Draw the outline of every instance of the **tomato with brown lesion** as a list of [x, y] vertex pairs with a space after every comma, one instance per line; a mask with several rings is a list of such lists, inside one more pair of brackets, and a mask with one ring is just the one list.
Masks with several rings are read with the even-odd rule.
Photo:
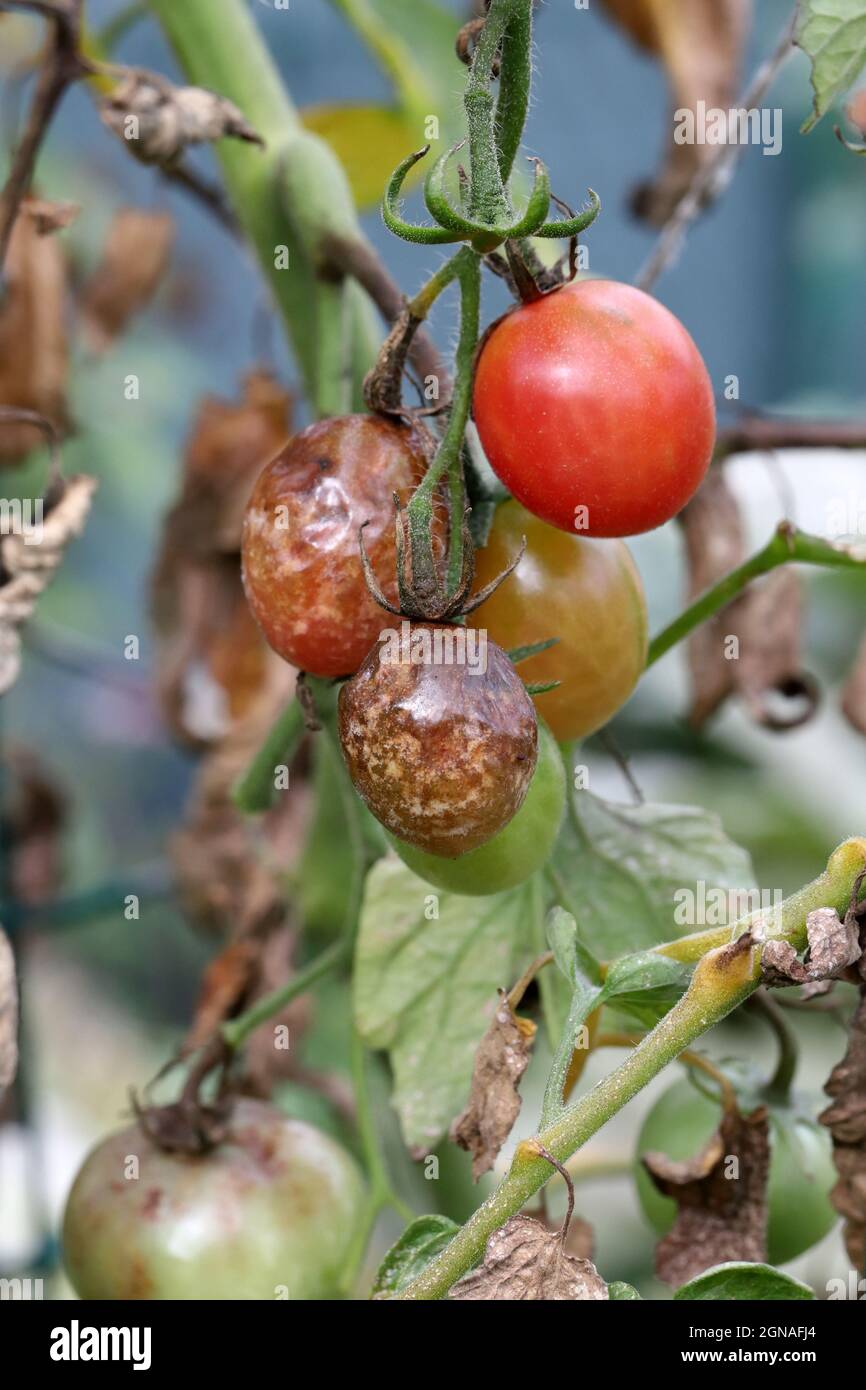
[[338, 703], [341, 746], [355, 788], [381, 823], [399, 839], [435, 854], [456, 857], [488, 841], [510, 821], [522, 804], [536, 766], [538, 733], [534, 710], [520, 677], [504, 652], [488, 640], [483, 661], [454, 661], [413, 659], [413, 653], [435, 652], [434, 637], [450, 645], [461, 631], [453, 626], [415, 623], [404, 625], [408, 640], [397, 643], [401, 630], [398, 622], [392, 638], [381, 640], [373, 647], [354, 678], [342, 687]]
[[[416, 429], [372, 415], [353, 415], [319, 422], [298, 433], [262, 472], [247, 505], [243, 530], [242, 555], [244, 584], [249, 604], [269, 644], [285, 660], [318, 677], [335, 677], [355, 672], [383, 625], [384, 613], [367, 590], [360, 557], [359, 533], [363, 525], [366, 550], [386, 598], [396, 602], [395, 495], [405, 504], [427, 469], [426, 437]], [[441, 554], [446, 526], [441, 507], [434, 516], [434, 549]]]

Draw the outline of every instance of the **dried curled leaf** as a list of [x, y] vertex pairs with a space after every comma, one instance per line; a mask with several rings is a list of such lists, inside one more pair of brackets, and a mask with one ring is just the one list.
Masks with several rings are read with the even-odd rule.
[[843, 713], [853, 727], [859, 732], [866, 735], [866, 637], [864, 637], [848, 677], [841, 694], [841, 705]]
[[17, 680], [21, 663], [20, 627], [31, 615], [38, 598], [50, 582], [61, 562], [67, 547], [84, 527], [97, 483], [95, 479], [80, 474], [66, 482], [59, 496], [50, 508], [46, 505], [40, 532], [30, 528], [23, 534], [0, 536], [0, 565], [4, 578], [0, 591], [0, 694], [5, 693]]
[[[680, 516], [685, 541], [688, 575], [688, 601], [692, 602], [744, 560], [746, 547], [745, 530], [739, 505], [727, 484], [723, 466], [710, 469], [706, 479]], [[690, 722], [699, 728], [720, 707], [733, 688], [732, 662], [726, 659], [726, 639], [731, 630], [732, 604], [698, 627], [688, 640], [687, 655], [691, 689]]]
[[808, 949], [805, 963], [800, 962], [793, 947], [787, 941], [769, 940], [763, 948], [761, 966], [764, 982], [771, 987], [798, 985], [811, 985], [843, 976], [861, 957], [860, 928], [855, 908], [849, 909], [843, 921], [833, 908], [821, 908], [810, 913], [807, 918]]
[[719, 1129], [695, 1157], [677, 1162], [660, 1153], [647, 1153], [642, 1160], [659, 1191], [677, 1201], [678, 1210], [673, 1229], [657, 1243], [655, 1268], [660, 1279], [676, 1288], [713, 1266], [734, 1261], [761, 1263], [766, 1260], [767, 1188], [770, 1155], [769, 1126], [766, 1108], [762, 1107], [745, 1116], [734, 1108], [725, 1110]]
[[0, 825], [6, 852], [9, 886], [18, 902], [29, 905], [44, 903], [56, 896], [62, 881], [62, 862], [61, 839], [67, 816], [66, 800], [38, 755], [28, 749], [13, 749], [4, 757], [3, 770], [8, 779], [6, 801]]
[[287, 668], [267, 647], [245, 601], [240, 576], [240, 539], [244, 508], [258, 473], [283, 444], [290, 430], [291, 397], [271, 376], [263, 372], [249, 375], [238, 403], [208, 396], [201, 404], [186, 448], [182, 486], [177, 500], [167, 516], [152, 583], [152, 609], [158, 635], [158, 687], [164, 715], [177, 739], [196, 747], [207, 747], [228, 733], [234, 721], [254, 714], [262, 701], [271, 710], [275, 695], [287, 692]]
[[450, 1136], [453, 1142], [472, 1154], [472, 1173], [475, 1180], [493, 1167], [500, 1149], [510, 1133], [520, 1111], [519, 1082], [529, 1062], [536, 1029], [534, 1022], [515, 1016], [506, 992], [500, 989], [500, 1003], [476, 1053], [469, 1099], [466, 1107], [451, 1125]]
[[831, 1131], [838, 1181], [830, 1195], [833, 1205], [844, 1219], [844, 1236], [848, 1253], [855, 1269], [862, 1271], [866, 1262], [866, 989], [864, 987], [852, 1026], [846, 1056], [832, 1071], [825, 1088], [833, 1103], [820, 1115], [820, 1121]]
[[[813, 679], [801, 670], [800, 638], [803, 619], [801, 580], [794, 570], [782, 567], [748, 589], [697, 629], [689, 639], [688, 655], [691, 689], [689, 719], [692, 726], [700, 729], [731, 695], [739, 695], [752, 718], [762, 726], [784, 731], [808, 722], [818, 705], [818, 691]], [[693, 601], [745, 559], [745, 534], [738, 504], [727, 487], [721, 468], [714, 468], [682, 515], [689, 575], [688, 600]], [[786, 703], [780, 710], [776, 700], [780, 695]]]
[[203, 88], [175, 86], [155, 74], [130, 71], [100, 103], [100, 117], [108, 129], [127, 142], [131, 151], [140, 161], [166, 166], [178, 160], [188, 146], [216, 141], [228, 136], [259, 145], [265, 143], [231, 101]]
[[[0, 404], [33, 411], [47, 418], [61, 433], [68, 427], [66, 396], [69, 360], [65, 321], [66, 263], [62, 247], [53, 237], [40, 235], [39, 217], [30, 213], [41, 205], [28, 198], [22, 203], [9, 246], [0, 305]], [[0, 465], [15, 464], [44, 440], [44, 434], [31, 424], [1, 422], [0, 427]]]
[[483, 1264], [460, 1280], [451, 1290], [450, 1299], [461, 1301], [596, 1301], [609, 1299], [607, 1286], [591, 1261], [566, 1253], [564, 1231], [552, 1232], [536, 1220], [521, 1215], [512, 1218], [488, 1239]]
[[[743, 53], [751, 18], [751, 0], [648, 0], [603, 0], [604, 6], [641, 46], [659, 57], [667, 73], [673, 112], [696, 108], [698, 102], [727, 111], [735, 105]], [[674, 123], [662, 173], [635, 192], [634, 205], [637, 215], [657, 226], [666, 222], [698, 172], [714, 154], [715, 146], [705, 143], [677, 143], [673, 137]]]
[[0, 929], [0, 1099], [15, 1076], [18, 1055], [17, 1042], [17, 1019], [18, 1015], [14, 960], [11, 947], [5, 934]]
[[81, 304], [82, 328], [89, 349], [96, 354], [106, 351], [123, 331], [131, 318], [147, 304], [156, 292], [169, 262], [174, 236], [174, 224], [171, 215], [124, 207], [116, 213], [112, 221], [99, 265], [84, 288]]

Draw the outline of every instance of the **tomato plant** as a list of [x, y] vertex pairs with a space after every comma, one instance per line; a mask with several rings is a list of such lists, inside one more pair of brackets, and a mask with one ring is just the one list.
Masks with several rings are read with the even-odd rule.
[[[0, 959], [0, 1152], [37, 1129], [25, 1047], [18, 1079], [17, 993], [50, 972], [43, 1064], [70, 1131], [123, 1106], [128, 1072], [142, 1078], [134, 1121], [85, 1157], [67, 1201], [62, 1245], [73, 1292], [88, 1300], [198, 1300], [640, 1301], [667, 1285], [671, 1318], [688, 1302], [858, 1297], [866, 1252], [866, 835], [829, 839], [863, 804], [841, 774], [856, 758], [831, 716], [802, 744], [793, 729], [817, 711], [819, 678], [853, 730], [866, 734], [864, 506], [837, 491], [857, 482], [866, 431], [860, 418], [806, 419], [801, 404], [831, 388], [841, 399], [851, 343], [828, 344], [830, 284], [855, 306], [856, 236], [825, 236], [832, 276], [808, 244], [819, 212], [843, 219], [865, 151], [842, 134], [816, 194], [800, 177], [764, 181], [792, 201], [772, 223], [797, 228], [797, 277], [776, 254], [770, 294], [760, 255], [759, 172], [787, 166], [752, 160], [755, 235], [692, 241], [676, 289], [664, 282], [693, 223], [732, 181], [738, 143], [769, 141], [771, 84], [796, 44], [813, 58], [814, 125], [866, 61], [861, 0], [805, 0], [750, 84], [756, 110], [707, 108], [739, 85], [749, 6], [742, 0], [604, 0], [598, 8], [503, 0], [452, 3], [335, 0], [325, 45], [304, 6], [243, 0], [102, 0], [103, 29], [81, 0], [0, 0], [25, 95], [10, 105], [9, 173], [0, 188], [0, 466], [0, 693], [33, 745], [4, 757]], [[580, 138], [559, 141], [559, 167], [518, 163], [537, 73], [537, 146], [574, 117], [543, 26], [573, 24], [567, 82], [583, 86], [598, 17], [603, 9], [664, 65], [676, 101], [667, 164], [629, 207], [659, 231], [642, 266], [625, 265], [638, 240], [619, 225], [605, 113], [582, 101]], [[54, 112], [73, 83], [103, 130], [140, 164], [142, 206], [118, 211], [92, 274], [83, 247], [101, 218], [50, 198], [57, 160], [35, 168]], [[191, 228], [180, 226], [183, 281], [153, 302], [168, 332], [207, 303], [188, 344], [142, 336], [71, 390], [70, 373], [109, 349], [161, 283], [184, 198], [220, 225], [194, 259], [202, 280], [233, 279], [226, 303], [187, 292]], [[288, 88], [301, 65], [340, 73], [339, 26], [348, 25], [394, 85], [385, 102], [297, 108]], [[414, 246], [428, 277], [410, 289], [352, 205], [396, 140], [403, 143], [381, 199], [387, 247]], [[623, 1108], [680, 1061], [716, 1085], [674, 1084], [652, 1106], [636, 1143]], [[177, 76], [116, 62], [118, 41], [141, 24], [147, 54], [168, 40]], [[162, 529], [165, 438], [179, 401], [192, 419]], [[67, 1038], [114, 1060], [96, 1105], [81, 1084]], [[634, 1188], [659, 1242], [606, 1239]], [[185, 400], [199, 355], [211, 382], [248, 355], [237, 391]], [[608, 1339], [602, 1372], [629, 1346], [654, 1371], [662, 1313], [646, 1337]], [[51, 1277], [58, 1241], [39, 1216], [26, 1270]], [[779, 697], [803, 696], [784, 752], [770, 754]], [[78, 981], [119, 976], [108, 1024]], [[51, 1206], [8, 1196], [2, 1168], [0, 1221]], [[753, 554], [748, 538], [770, 495], [779, 520]], [[152, 642], [138, 631], [146, 607], [131, 581], [151, 571]], [[750, 1023], [772, 1030], [779, 1056], [771, 1079]], [[70, 933], [52, 953], [48, 932], [102, 918], [105, 936]], [[791, 353], [759, 309], [784, 300]], [[807, 1285], [770, 1267], [809, 1252]], [[568, 207], [594, 168], [606, 186]], [[98, 523], [65, 561], [97, 496]], [[686, 680], [661, 659], [683, 642]], [[755, 461], [779, 451], [772, 490]], [[292, 33], [278, 66], [267, 39]], [[154, 210], [153, 181], [178, 197]], [[181, 916], [198, 929], [195, 947], [182, 944]], [[209, 1328], [195, 1355], [226, 1343]], [[127, 1039], [147, 1060], [126, 1068]], [[668, 614], [650, 640], [648, 613]]]
[[263, 469], [247, 505], [243, 531], [243, 574], [247, 598], [268, 642], [281, 657], [316, 676], [346, 675], [356, 671], [382, 625], [382, 614], [366, 588], [358, 550], [358, 532], [363, 525], [370, 562], [383, 575], [386, 592], [396, 594], [393, 501], [395, 495], [405, 498], [424, 474], [425, 462], [420, 435], [404, 427], [367, 414], [317, 422], [293, 437], [282, 452]]
[[482, 347], [474, 386], [473, 411], [485, 453], [500, 480], [530, 512], [562, 530], [603, 537], [635, 535], [658, 527], [681, 511], [706, 475], [716, 435], [712, 383], [698, 350], [684, 326], [661, 303], [631, 286], [603, 280], [584, 280], [509, 312], [493, 329]]
[[624, 542], [566, 535], [529, 514], [515, 500], [500, 505], [487, 544], [477, 555], [476, 578], [479, 587], [489, 582], [517, 553], [524, 536], [527, 550], [510, 579], [477, 610], [470, 620], [506, 649], [527, 647], [556, 635], [556, 645], [528, 659], [520, 668], [526, 679], [542, 684], [558, 681], [557, 687], [536, 696], [537, 708], [561, 742], [583, 737], [607, 723], [632, 693], [645, 667], [647, 639], [646, 601], [640, 574]]
[[473, 896], [502, 892], [525, 881], [548, 860], [557, 836], [565, 803], [565, 771], [555, 739], [543, 721], [539, 719], [537, 764], [522, 805], [505, 827], [482, 845], [454, 859], [430, 853], [390, 836], [391, 843], [407, 866], [432, 885], [445, 891]]
[[213, 1299], [322, 1299], [335, 1296], [344, 1262], [363, 1207], [364, 1183], [356, 1162], [332, 1138], [257, 1101], [236, 1102], [225, 1139], [212, 1151], [198, 1158], [164, 1152], [137, 1124], [105, 1138], [86, 1158], [69, 1195], [63, 1226], [64, 1261], [75, 1290], [82, 1299], [130, 1300]]
[[[772, 1155], [768, 1189], [768, 1258], [772, 1264], [785, 1263], [811, 1248], [826, 1235], [838, 1219], [828, 1197], [836, 1177], [828, 1131], [811, 1118], [808, 1111], [792, 1105], [773, 1107], [770, 1114]], [[684, 1078], [659, 1096], [643, 1122], [637, 1141], [637, 1156], [657, 1150], [674, 1159], [692, 1158], [710, 1138], [719, 1125], [721, 1107]], [[673, 1225], [675, 1202], [660, 1193], [641, 1163], [637, 1162], [637, 1183], [641, 1207], [657, 1232], [664, 1233]]]

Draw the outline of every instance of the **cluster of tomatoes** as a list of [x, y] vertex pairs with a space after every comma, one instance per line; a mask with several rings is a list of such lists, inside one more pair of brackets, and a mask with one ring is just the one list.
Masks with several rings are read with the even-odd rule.
[[[664, 308], [636, 290], [606, 282], [583, 282], [512, 311], [487, 336], [477, 366], [473, 411], [485, 453], [513, 499], [501, 504], [475, 572], [480, 589], [506, 568], [525, 538], [526, 550], [513, 575], [470, 616], [471, 627], [387, 619], [368, 592], [359, 555], [359, 528], [385, 597], [396, 603], [394, 497], [404, 504], [425, 473], [427, 454], [416, 429], [371, 415], [328, 420], [305, 429], [264, 469], [248, 505], [242, 549], [247, 596], [269, 643], [287, 661], [320, 678], [345, 678], [339, 702], [340, 740], [354, 784], [407, 864], [435, 886], [465, 893], [497, 892], [527, 878], [550, 853], [562, 813], [566, 780], [558, 746], [601, 727], [630, 695], [646, 662], [646, 607], [640, 576], [621, 537], [653, 528], [678, 512], [704, 477], [714, 442], [714, 411], [707, 371], [687, 332]], [[329, 1137], [256, 1101], [234, 1105], [223, 1142], [200, 1160], [165, 1152], [138, 1124], [105, 1140], [86, 1160], [70, 1195], [63, 1232], [67, 1269], [80, 1296], [99, 1299], [328, 1298], [337, 1293], [365, 1202], [364, 1180], [353, 1158]], [[787, 1261], [822, 1237], [836, 1218], [825, 1194], [833, 1176], [828, 1136], [790, 1100], [772, 1108], [773, 1156], [769, 1196], [770, 1259]], [[638, 1156], [657, 1148], [678, 1159], [695, 1153], [719, 1124], [719, 1105], [685, 1081], [665, 1093], [650, 1112], [637, 1142]], [[638, 1192], [646, 1214], [659, 1231], [669, 1228], [674, 1210], [637, 1163]], [[532, 682], [560, 684], [537, 697], [541, 719], [507, 653], [552, 638], [559, 642], [525, 661]], [[434, 551], [444, 550], [444, 519], [435, 516]]]
[[[629, 697], [646, 663], [646, 604], [640, 577], [622, 537], [653, 529], [681, 510], [707, 472], [716, 433], [713, 394], [704, 362], [683, 325], [657, 301], [627, 285], [589, 279], [505, 314], [484, 340], [475, 375], [473, 413], [484, 453], [512, 499], [499, 506], [487, 544], [475, 561], [479, 590], [507, 567], [525, 538], [526, 550], [513, 575], [465, 621], [485, 640], [460, 646], [387, 617], [368, 591], [359, 556], [358, 531], [386, 598], [396, 602], [394, 497], [404, 504], [425, 472], [427, 456], [416, 429], [376, 415], [352, 416], [317, 423], [300, 433], [262, 473], [248, 505], [242, 547], [247, 597], [270, 645], [288, 661], [316, 677], [350, 677], [339, 693], [340, 738], [353, 783], [409, 867], [438, 887], [466, 893], [500, 892], [527, 877], [548, 857], [563, 810], [564, 774], [557, 745], [600, 728]], [[521, 669], [528, 682], [556, 686], [537, 696], [539, 716], [506, 652], [552, 640], [556, 644], [529, 658]]]

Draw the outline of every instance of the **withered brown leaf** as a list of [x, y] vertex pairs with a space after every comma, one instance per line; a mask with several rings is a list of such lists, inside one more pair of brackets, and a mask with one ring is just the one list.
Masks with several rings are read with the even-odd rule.
[[[0, 404], [33, 411], [47, 418], [62, 434], [68, 426], [66, 395], [69, 361], [65, 316], [67, 270], [63, 246], [53, 237], [40, 235], [37, 217], [29, 215], [34, 200], [23, 201], [13, 232], [6, 261], [4, 292], [0, 300]], [[30, 423], [0, 423], [0, 464], [15, 464], [44, 440], [44, 434]]]
[[[672, 111], [696, 109], [698, 101], [704, 101], [707, 108], [720, 108], [726, 112], [737, 104], [736, 99], [743, 53], [751, 18], [751, 0], [649, 0], [602, 0], [606, 8], [638, 44], [659, 57], [667, 73]], [[678, 144], [674, 139], [673, 132], [668, 143], [665, 162], [659, 175], [636, 192], [634, 204], [637, 214], [656, 226], [665, 223], [705, 162], [713, 156], [716, 146], [697, 142]]]
[[[738, 503], [727, 485], [724, 469], [721, 465], [711, 471], [680, 517], [685, 540], [688, 575], [688, 602], [692, 602], [744, 560], [746, 547], [744, 524]], [[725, 640], [730, 631], [735, 605], [730, 605], [697, 628], [688, 641], [687, 654], [691, 688], [690, 722], [699, 728], [726, 699], [733, 687], [732, 664], [725, 656]]]
[[860, 928], [855, 911], [849, 909], [843, 921], [833, 907], [813, 910], [807, 917], [808, 952], [805, 964], [800, 961], [792, 945], [786, 941], [769, 940], [762, 950], [761, 966], [764, 982], [771, 987], [812, 984], [843, 976], [846, 971], [861, 958]]
[[766, 1261], [767, 1189], [770, 1156], [769, 1125], [765, 1106], [743, 1116], [736, 1108], [726, 1108], [718, 1130], [695, 1157], [677, 1162], [658, 1152], [643, 1155], [643, 1163], [661, 1193], [676, 1200], [678, 1209], [673, 1229], [657, 1243], [655, 1268], [660, 1279], [675, 1288], [715, 1265], [732, 1261], [761, 1262]]
[[451, 1125], [450, 1139], [472, 1155], [472, 1173], [475, 1180], [491, 1169], [519, 1114], [521, 1101], [517, 1086], [529, 1062], [536, 1029], [535, 1023], [514, 1014], [506, 991], [500, 990], [500, 1003], [476, 1053], [469, 1099], [466, 1107]]
[[[744, 595], [738, 611], [739, 659], [729, 664], [734, 668], [734, 683], [753, 719], [768, 728], [785, 730], [800, 726], [812, 717], [818, 705], [818, 689], [815, 681], [802, 670], [800, 654], [803, 613], [803, 590], [801, 577], [792, 568], [780, 568], [750, 588]], [[775, 709], [773, 695], [782, 697], [788, 702], [783, 709]]]
[[18, 1055], [17, 1040], [17, 996], [14, 961], [11, 947], [5, 934], [0, 929], [0, 1099], [15, 1076]]
[[164, 715], [176, 737], [192, 746], [207, 747], [227, 733], [234, 720], [253, 714], [262, 701], [271, 709], [274, 698], [288, 692], [287, 667], [268, 649], [247, 606], [240, 578], [240, 539], [244, 508], [258, 473], [283, 444], [290, 431], [291, 397], [267, 372], [257, 372], [246, 378], [239, 402], [207, 396], [200, 405], [186, 449], [180, 493], [166, 520], [152, 583], [152, 608], [158, 636], [158, 686]]
[[227, 99], [203, 88], [175, 86], [156, 74], [137, 71], [127, 74], [100, 103], [100, 116], [105, 125], [127, 144], [132, 153], [143, 162], [169, 166], [180, 157], [188, 146], [232, 137], [251, 143], [264, 144], [237, 106]]
[[450, 1299], [461, 1301], [599, 1301], [608, 1299], [608, 1288], [591, 1261], [566, 1253], [562, 1232], [552, 1232], [539, 1222], [527, 1216], [520, 1215], [512, 1218], [488, 1239], [483, 1264], [460, 1280], [451, 1290]]
[[[687, 643], [691, 691], [689, 722], [700, 729], [730, 696], [739, 695], [753, 720], [771, 729], [790, 729], [807, 721], [817, 708], [818, 694], [814, 681], [801, 670], [802, 585], [794, 570], [780, 568], [761, 581], [752, 583], [746, 591], [696, 629]], [[726, 484], [721, 465], [711, 470], [706, 480], [682, 514], [689, 577], [688, 600], [693, 601], [744, 561], [745, 534], [738, 504]], [[787, 703], [780, 709], [777, 697], [782, 695]]]
[[866, 1257], [866, 987], [864, 987], [852, 1025], [845, 1057], [833, 1068], [825, 1088], [832, 1102], [818, 1118], [831, 1131], [838, 1181], [831, 1194], [831, 1201], [844, 1220], [844, 1233], [847, 1251], [855, 1269], [862, 1271]]
[[69, 544], [83, 530], [97, 484], [95, 479], [79, 474], [65, 482], [59, 495], [50, 507], [46, 504], [39, 534], [32, 529], [22, 534], [8, 534], [0, 537], [0, 564], [4, 577], [0, 590], [0, 695], [8, 690], [18, 677], [21, 663], [21, 643], [19, 628], [31, 615], [38, 598], [50, 582], [61, 562]]
[[11, 788], [7, 795], [0, 825], [7, 854], [9, 883], [16, 899], [23, 904], [34, 905], [48, 901], [56, 895], [62, 881], [62, 855], [61, 838], [67, 815], [66, 800], [40, 756], [30, 749], [12, 748], [2, 762]]
[[864, 637], [841, 694], [841, 708], [849, 723], [859, 732], [866, 735], [866, 637]]
[[231, 942], [210, 961], [204, 970], [192, 1024], [185, 1041], [184, 1052], [191, 1052], [204, 1045], [246, 996], [256, 968], [258, 945], [251, 938]]
[[83, 289], [80, 307], [83, 333], [88, 348], [95, 354], [105, 352], [123, 331], [132, 317], [150, 301], [162, 280], [169, 261], [174, 238], [174, 223], [170, 214], [123, 207], [115, 215], [110, 226], [100, 262]]

